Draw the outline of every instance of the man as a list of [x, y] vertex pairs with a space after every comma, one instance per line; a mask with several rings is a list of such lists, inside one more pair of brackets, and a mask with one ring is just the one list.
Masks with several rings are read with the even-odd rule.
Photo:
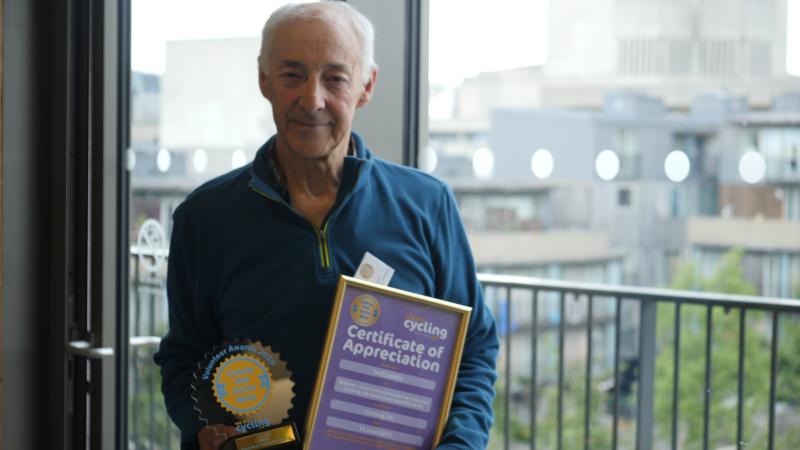
[[286, 361], [295, 383], [295, 399], [289, 416], [303, 429], [319, 363], [339, 274], [352, 275], [365, 252], [370, 251], [396, 271], [390, 286], [468, 305], [473, 309], [451, 409], [440, 448], [485, 448], [492, 421], [493, 386], [498, 343], [493, 319], [485, 307], [468, 244], [451, 191], [439, 181], [418, 171], [375, 159], [351, 126], [356, 110], [370, 101], [378, 73], [372, 58], [373, 29], [369, 21], [344, 2], [322, 2], [303, 5], [288, 5], [275, 12], [265, 24], [259, 61], [259, 87], [271, 104], [277, 132], [259, 151], [251, 164], [202, 185], [175, 211], [167, 285], [171, 326], [154, 360], [162, 366], [163, 390], [169, 414], [182, 432], [183, 448], [217, 449], [222, 433], [200, 422], [189, 394], [193, 371], [206, 351], [228, 339], [253, 339], [268, 345]]

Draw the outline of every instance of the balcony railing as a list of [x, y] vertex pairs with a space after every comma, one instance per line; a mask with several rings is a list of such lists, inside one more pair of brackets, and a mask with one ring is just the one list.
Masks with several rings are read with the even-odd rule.
[[[800, 301], [783, 299], [590, 284], [511, 276], [480, 274], [489, 307], [494, 311], [501, 338], [495, 421], [490, 448], [572, 449], [607, 448], [613, 449], [752, 448], [782, 449], [800, 439], [800, 393], [790, 391], [800, 373], [778, 365], [781, 345], [800, 345]], [[175, 449], [179, 435], [164, 411], [158, 371], [151, 358], [165, 329], [167, 317], [163, 267], [151, 272], [139, 266], [138, 252], [132, 256], [129, 425], [129, 449]], [[724, 373], [715, 357], [735, 352], [735, 387], [715, 383], [715, 370]], [[719, 416], [731, 419], [735, 412], [735, 424], [726, 438]], [[701, 390], [686, 392], [702, 375]], [[758, 390], [764, 391], [763, 400], [752, 400]], [[788, 386], [783, 395], [778, 388], [781, 381]], [[716, 342], [722, 330], [724, 342]], [[738, 322], [734, 333], [728, 329]], [[694, 355], [702, 355], [699, 365]], [[796, 341], [783, 342], [795, 335]]]
[[[589, 284], [511, 276], [479, 274], [489, 304], [494, 305], [499, 328], [503, 336], [501, 378], [498, 391], [502, 395], [498, 426], [502, 429], [500, 447], [506, 449], [520, 447], [518, 439], [514, 439], [514, 423], [511, 410], [514, 393], [513, 361], [528, 354], [527, 412], [528, 440], [522, 448], [554, 448], [558, 449], [631, 448], [646, 450], [657, 448], [769, 448], [797, 448], [800, 432], [800, 392], [795, 392], [787, 415], [791, 420], [781, 436], [776, 433], [776, 393], [779, 372], [788, 382], [800, 375], [792, 370], [778, 371], [779, 330], [782, 318], [795, 337], [800, 335], [800, 301], [784, 299]], [[722, 313], [726, 326], [730, 325], [730, 314], [738, 311], [738, 326], [736, 332], [735, 431], [727, 439], [711, 428], [712, 396], [716, 388], [712, 382], [714, 368], [713, 350], [718, 343], [714, 342], [715, 312]], [[681, 394], [683, 380], [681, 366], [685, 359], [682, 354], [682, 333], [687, 333], [682, 321], [688, 308], [700, 309], [706, 320], [699, 327], [704, 328], [703, 368], [701, 421], [700, 442], [687, 442], [685, 426], [681, 427], [680, 402], [687, 397]], [[745, 434], [745, 403], [746, 374], [748, 367], [746, 345], [748, 333], [768, 335], [769, 367], [750, 367], [750, 372], [763, 370], [768, 373], [769, 394], [766, 403], [766, 432], [750, 431], [751, 441]], [[565, 342], [567, 336], [582, 331], [585, 347], [582, 380], [581, 430], [579, 438], [565, 443], [565, 396], [574, 386], [565, 387], [565, 355], [569, 349]], [[548, 384], [542, 382], [541, 337], [549, 333], [556, 334], [555, 425], [553, 430], [539, 430], [544, 409], [553, 406], [542, 400], [542, 391]], [[611, 379], [599, 384], [593, 370], [599, 365], [595, 349], [598, 322], [613, 321], [611, 368]], [[629, 410], [621, 406], [621, 396], [626, 394], [622, 363], [624, 332], [627, 325], [637, 337], [635, 348], [627, 362], [635, 362], [633, 382], [636, 386], [636, 407]], [[667, 398], [671, 404], [668, 431], [655, 435], [654, 405], [656, 390], [656, 378], [667, 381]], [[611, 395], [610, 423], [595, 420], [593, 398], [597, 395]], [[632, 438], [622, 443], [620, 435], [620, 415], [628, 415], [636, 425]], [[673, 319], [668, 317], [672, 330], [667, 343], [659, 330], [658, 315], [671, 310]], [[543, 302], [555, 303], [558, 314], [550, 324], [540, 316]], [[514, 326], [514, 316], [527, 310], [530, 327], [527, 333]], [[583, 298], [583, 314], [569, 314], [571, 298], [575, 304]], [[662, 357], [660, 367], [672, 370], [669, 377], [656, 377], [657, 357]], [[627, 302], [637, 313], [625, 324], [623, 307]], [[527, 334], [529, 340], [518, 351], [515, 346], [519, 334]], [[610, 432], [609, 442], [597, 443], [604, 430]], [[540, 439], [543, 433], [556, 434], [553, 440]], [[597, 314], [598, 306], [608, 306], [610, 302], [605, 314]], [[671, 355], [664, 355], [664, 347], [672, 347]], [[716, 434], [717, 442], [709, 441]]]

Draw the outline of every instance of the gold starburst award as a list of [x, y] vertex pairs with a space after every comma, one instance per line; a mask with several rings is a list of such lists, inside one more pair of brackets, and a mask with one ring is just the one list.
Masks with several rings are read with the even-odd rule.
[[239, 340], [227, 342], [212, 349], [198, 365], [192, 385], [194, 402], [201, 421], [209, 425], [229, 425], [235, 427], [237, 434], [226, 441], [220, 450], [232, 450], [292, 449], [299, 447], [299, 438], [295, 424], [288, 420], [288, 411], [292, 406], [294, 384], [285, 363], [280, 359], [280, 355], [258, 342]]

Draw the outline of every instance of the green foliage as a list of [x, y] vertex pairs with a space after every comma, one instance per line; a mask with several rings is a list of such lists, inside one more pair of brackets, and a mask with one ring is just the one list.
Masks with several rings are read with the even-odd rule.
[[[563, 401], [562, 448], [583, 448], [584, 441], [585, 399], [585, 367], [579, 363], [565, 367]], [[549, 382], [538, 387], [537, 393], [536, 448], [555, 448], [557, 441], [557, 418], [558, 386]], [[606, 407], [610, 400], [610, 395], [596, 391], [597, 380], [612, 377], [611, 373], [593, 375], [593, 389], [591, 403], [590, 448], [609, 448], [611, 441], [611, 425]], [[505, 421], [504, 401], [505, 385], [502, 376], [496, 386], [497, 394], [494, 401], [495, 421], [489, 445], [490, 450], [503, 448], [503, 432]], [[509, 428], [512, 443], [530, 443], [530, 424], [528, 418], [523, 419], [515, 415], [515, 407], [520, 405], [512, 405]], [[517, 377], [513, 382], [525, 392], [529, 392], [531, 380], [527, 377]], [[525, 403], [524, 408], [529, 408]]]
[[702, 291], [744, 295], [757, 295], [757, 291], [755, 287], [744, 278], [741, 262], [745, 252], [739, 248], [728, 251], [724, 254], [715, 272], [709, 277], [701, 280]]
[[782, 377], [777, 385], [776, 396], [777, 400], [792, 405], [796, 408], [800, 408], [800, 373], [800, 315], [783, 315], [781, 331], [779, 338], [778, 365], [779, 373], [793, 374], [793, 376]]
[[680, 267], [675, 275], [670, 287], [673, 289], [684, 290], [699, 290], [702, 284], [702, 280], [698, 273], [698, 271], [694, 262], [688, 262]]
[[[738, 354], [739, 312], [714, 308], [712, 321], [711, 386], [709, 424], [709, 443], [715, 448], [734, 445], [736, 436], [738, 373]], [[706, 331], [707, 309], [702, 306], [683, 306], [681, 312], [680, 375], [678, 396], [679, 402], [679, 433], [684, 447], [693, 448], [702, 444], [705, 393], [706, 361]], [[749, 424], [766, 410], [768, 397], [763, 390], [769, 384], [768, 371], [763, 369], [769, 366], [769, 341], [761, 333], [747, 332], [745, 338], [744, 423]], [[658, 352], [656, 363], [655, 398], [655, 413], [662, 439], [667, 439], [671, 432], [671, 424], [674, 366], [674, 340], [671, 331], [669, 336], [659, 335], [660, 340], [670, 342]], [[659, 309], [659, 320], [673, 325], [675, 311], [673, 305], [661, 305]], [[764, 439], [763, 428], [746, 426], [744, 436], [756, 442]], [[763, 316], [755, 320], [747, 320], [748, 324], [763, 320]]]
[[153, 349], [143, 348], [135, 348], [130, 352], [129, 381], [128, 441], [130, 449], [141, 450], [156, 450], [178, 448], [180, 441], [179, 432], [167, 415], [160, 389], [161, 379], [159, 369], [152, 361]]
[[678, 270], [670, 286], [672, 289], [683, 290], [697, 290], [710, 292], [745, 295], [757, 295], [757, 289], [744, 278], [741, 262], [745, 252], [739, 248], [728, 251], [724, 254], [714, 273], [707, 278], [700, 276], [695, 263], [689, 262], [681, 266]]
[[[712, 310], [711, 385], [708, 437], [711, 448], [727, 446], [735, 447], [738, 397], [739, 333], [741, 310], [716, 307]], [[681, 448], [697, 448], [702, 445], [705, 395], [707, 306], [686, 305], [681, 308], [680, 375], [678, 398], [680, 423], [678, 434]], [[748, 311], [745, 325], [743, 434], [749, 448], [765, 448], [766, 441], [769, 388], [770, 340], [769, 327], [771, 316], [762, 312]], [[671, 418], [673, 405], [674, 345], [675, 305], [659, 305], [657, 339], [662, 344], [657, 350], [654, 404], [658, 437], [667, 442], [672, 431]], [[716, 270], [709, 277], [701, 277], [692, 263], [682, 267], [675, 276], [671, 287], [675, 289], [692, 289], [731, 294], [754, 295], [758, 292], [743, 276], [741, 264], [743, 250], [735, 249], [724, 254]], [[795, 351], [800, 348], [800, 326], [785, 326], [787, 336], [780, 341], [787, 350], [783, 350], [779, 378], [784, 380], [782, 393], [797, 400], [800, 384], [794, 374], [800, 373]], [[794, 443], [800, 431], [796, 427], [780, 433], [779, 442]]]
[[[782, 377], [777, 386], [776, 398], [781, 401], [800, 409], [800, 314], [783, 314], [782, 318], [779, 341], [778, 358], [778, 363], [779, 373], [784, 373], [791, 374], [791, 376]], [[795, 299], [800, 299], [800, 283], [793, 288]], [[799, 442], [796, 448], [800, 448]]]
[[[710, 448], [735, 448], [738, 396], [740, 309], [716, 307], [712, 311], [711, 385], [708, 435]], [[678, 410], [678, 449], [702, 449], [706, 366], [706, 305], [681, 305]], [[767, 448], [771, 327], [772, 314], [749, 309], [745, 316], [743, 438], [747, 450]], [[776, 397], [785, 419], [777, 421], [775, 448], [800, 449], [800, 356], [800, 315], [781, 314], [780, 322]], [[654, 448], [668, 448], [672, 434], [674, 331], [676, 320], [674, 303], [662, 303], [658, 307], [654, 405], [655, 424]], [[702, 291], [757, 296], [757, 289], [744, 278], [741, 263], [744, 251], [737, 249], [724, 254], [714, 272], [704, 277], [692, 262], [679, 269], [671, 285], [672, 289]], [[583, 448], [585, 363], [565, 366], [562, 446], [567, 449]], [[613, 377], [612, 369], [598, 370], [596, 364], [592, 384], [590, 448], [611, 448], [611, 393], [599, 392], [598, 382]], [[555, 448], [557, 436], [557, 386], [552, 381], [542, 384], [548, 375], [540, 372], [537, 393], [537, 448]], [[501, 377], [494, 406], [496, 417], [489, 449], [503, 449], [504, 389]], [[510, 423], [512, 446], [530, 442], [529, 419], [516, 416], [516, 405], [512, 405]], [[621, 419], [619, 425], [619, 448], [633, 448], [636, 423]], [[513, 383], [524, 392], [529, 392], [530, 379], [518, 378]], [[635, 396], [630, 400], [635, 409]]]

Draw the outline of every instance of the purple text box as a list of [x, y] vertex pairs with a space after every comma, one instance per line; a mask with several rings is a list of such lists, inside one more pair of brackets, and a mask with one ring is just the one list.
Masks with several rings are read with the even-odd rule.
[[406, 374], [400, 372], [347, 360], [341, 360], [339, 365], [341, 369], [363, 374], [399, 383], [415, 386], [429, 390], [435, 390], [436, 386], [436, 382], [429, 379]]
[[350, 413], [379, 420], [407, 426], [424, 430], [427, 426], [427, 421], [406, 415], [388, 411], [369, 407], [349, 402], [338, 400], [331, 400], [331, 409]]
[[422, 445], [424, 439], [420, 436], [414, 435], [360, 423], [335, 417], [329, 416], [326, 421], [327, 426], [369, 436], [376, 438], [394, 441], [410, 445]]
[[369, 383], [358, 381], [343, 377], [336, 377], [335, 392], [352, 395], [357, 397], [419, 411], [427, 412], [431, 410], [432, 398], [413, 394], [407, 392]]

